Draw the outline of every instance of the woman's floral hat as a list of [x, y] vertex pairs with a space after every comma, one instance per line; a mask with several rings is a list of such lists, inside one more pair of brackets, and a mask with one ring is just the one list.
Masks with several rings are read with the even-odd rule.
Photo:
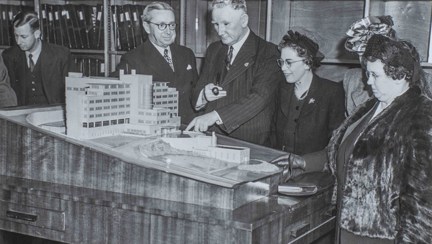
[[362, 53], [365, 51], [366, 45], [369, 38], [375, 34], [380, 34], [389, 37], [393, 38], [395, 35], [395, 31], [391, 28], [394, 24], [391, 16], [370, 16], [354, 22], [346, 33], [348, 37], [345, 43], [345, 48], [349, 51], [353, 52]]

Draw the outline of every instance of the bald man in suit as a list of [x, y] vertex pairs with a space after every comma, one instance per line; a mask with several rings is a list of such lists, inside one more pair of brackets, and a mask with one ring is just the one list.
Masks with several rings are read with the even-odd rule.
[[153, 75], [153, 81], [169, 82], [169, 87], [175, 87], [179, 93], [179, 115], [183, 124], [187, 124], [196, 115], [190, 101], [191, 91], [198, 78], [195, 56], [191, 49], [175, 44], [176, 30], [174, 11], [172, 7], [166, 3], [162, 2], [153, 2], [144, 9], [142, 18], [144, 28], [148, 36], [148, 40], [135, 49], [122, 56], [121, 60], [116, 69], [117, 75], [121, 68], [127, 73], [134, 69], [137, 74]]
[[212, 130], [235, 138], [263, 145], [268, 145], [271, 126], [271, 118], [275, 110], [275, 105], [278, 86], [284, 81], [284, 77], [277, 64], [277, 60], [280, 54], [276, 46], [255, 35], [248, 27], [248, 18], [245, 0], [229, 1], [214, 0], [212, 4], [212, 22], [221, 40], [212, 44], [208, 47], [203, 69], [194, 91], [192, 100], [197, 109], [202, 109], [207, 113], [196, 118], [188, 125], [187, 130], [203, 131]]

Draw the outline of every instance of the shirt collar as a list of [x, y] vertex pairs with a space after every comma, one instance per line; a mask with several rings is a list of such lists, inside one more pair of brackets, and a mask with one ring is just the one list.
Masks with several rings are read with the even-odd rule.
[[168, 54], [171, 58], [171, 55], [170, 46], [169, 46], [165, 48], [161, 47], [157, 45], [151, 41], [150, 41], [155, 47], [162, 56], [164, 56], [164, 50], [167, 49], [168, 49]]
[[42, 48], [42, 41], [38, 41], [38, 43], [35, 50], [33, 52], [25, 51], [26, 56], [28, 59], [29, 54], [32, 54], [32, 58], [34, 62], [35, 63], [36, 63], [40, 55]]
[[233, 55], [231, 60], [232, 60], [231, 64], [233, 62], [239, 51], [247, 39], [250, 33], [250, 29], [248, 28], [247, 27], [247, 31], [245, 35], [236, 43], [232, 45], [233, 47]]

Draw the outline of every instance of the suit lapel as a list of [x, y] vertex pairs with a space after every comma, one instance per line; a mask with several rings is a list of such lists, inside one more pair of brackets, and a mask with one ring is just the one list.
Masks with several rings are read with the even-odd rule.
[[280, 104], [281, 108], [283, 114], [287, 117], [289, 116], [289, 105], [291, 101], [292, 97], [294, 93], [294, 85], [290, 84], [285, 84], [281, 86], [281, 94], [280, 98], [281, 100]]
[[[160, 77], [167, 77], [165, 78], [169, 80], [165, 80], [163, 81], [169, 82], [174, 80], [174, 73], [167, 61], [164, 58], [150, 41], [147, 41], [144, 45], [144, 51], [142, 57], [142, 61], [143, 65], [145, 65], [153, 71], [152, 73], [156, 73]], [[177, 61], [173, 59], [173, 63], [175, 67]], [[172, 51], [172, 56], [174, 56], [173, 53]], [[153, 57], [151, 58], [148, 57]]]
[[[256, 55], [256, 37], [254, 33], [251, 32], [235, 58], [233, 63], [224, 80], [223, 83], [225, 85], [229, 83], [239, 76], [239, 75], [243, 73], [253, 65], [255, 60], [254, 58]], [[224, 50], [227, 51], [227, 46]], [[224, 57], [226, 55], [225, 51]]]
[[[40, 62], [40, 66], [42, 79], [42, 86], [47, 97], [50, 103], [53, 98], [49, 95], [53, 93], [50, 92], [50, 90], [57, 86], [53, 84], [47, 84], [48, 80], [49, 81], [55, 80], [54, 79], [50, 77], [55, 73], [48, 70], [59, 65], [55, 63], [59, 61], [55, 58], [55, 54], [51, 54], [52, 52], [50, 48], [42, 42], [42, 49], [39, 58], [37, 62]], [[59, 82], [63, 82], [61, 81], [56, 81]]]

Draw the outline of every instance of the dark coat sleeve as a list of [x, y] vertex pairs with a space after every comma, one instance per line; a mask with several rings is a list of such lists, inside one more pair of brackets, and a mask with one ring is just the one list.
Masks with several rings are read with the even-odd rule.
[[[280, 55], [276, 46], [263, 42], [259, 43], [257, 57], [252, 76], [253, 76], [252, 86], [249, 90], [249, 94], [243, 97], [236, 102], [218, 109], [217, 111], [223, 122], [224, 129], [228, 134], [240, 126], [249, 121], [262, 111], [274, 105], [276, 92], [280, 83], [284, 78], [276, 61]], [[270, 123], [271, 118], [265, 118], [270, 122], [266, 122]]]
[[17, 104], [17, 100], [16, 95], [13, 89], [11, 88], [10, 83], [8, 72], [6, 67], [3, 61], [3, 59], [0, 55], [0, 107], [16, 106]]

